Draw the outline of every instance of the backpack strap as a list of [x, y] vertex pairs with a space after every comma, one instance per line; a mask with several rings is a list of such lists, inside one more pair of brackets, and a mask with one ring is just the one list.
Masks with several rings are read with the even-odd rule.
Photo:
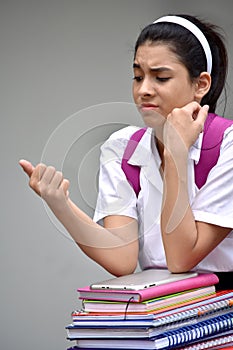
[[204, 130], [202, 146], [200, 157], [198, 164], [195, 164], [195, 182], [199, 189], [204, 185], [207, 179], [208, 175], [210, 171], [216, 164], [220, 153], [220, 149], [223, 138], [224, 133], [227, 128], [233, 124], [233, 120], [223, 118], [213, 113], [209, 113], [204, 126]]
[[137, 197], [140, 191], [140, 166], [128, 164], [128, 161], [132, 155], [138, 144], [145, 132], [147, 128], [142, 128], [133, 133], [129, 140], [124, 152], [121, 165], [122, 170], [123, 170], [128, 181], [133, 188], [135, 192], [135, 193]]
[[[225, 130], [233, 124], [233, 120], [224, 118], [217, 115], [213, 113], [209, 113], [205, 122], [204, 129], [202, 147], [199, 162], [194, 166], [195, 176], [195, 182], [199, 189], [204, 185], [207, 179], [209, 173], [212, 167], [216, 165], [220, 153], [220, 149], [223, 137]], [[130, 138], [127, 145], [123, 156], [122, 161], [121, 167], [125, 174], [128, 181], [133, 188], [138, 197], [140, 190], [140, 166], [128, 164], [128, 161], [136, 148], [138, 143], [144, 134], [147, 128], [143, 128], [136, 131]]]

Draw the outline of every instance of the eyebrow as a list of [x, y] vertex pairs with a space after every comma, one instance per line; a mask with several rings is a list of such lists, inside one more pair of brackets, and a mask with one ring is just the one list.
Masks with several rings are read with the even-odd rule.
[[[167, 67], [163, 67], [163, 66], [161, 67], [152, 67], [149, 69], [153, 72], [158, 72], [171, 71], [171, 69]], [[141, 69], [141, 66], [139, 64], [135, 63], [133, 63], [133, 68], [136, 69]]]

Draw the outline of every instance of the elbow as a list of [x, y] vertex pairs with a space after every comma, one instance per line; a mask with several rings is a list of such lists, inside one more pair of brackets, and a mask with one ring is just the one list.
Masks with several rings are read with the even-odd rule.
[[166, 252], [166, 257], [167, 267], [170, 272], [175, 273], [183, 273], [188, 272], [194, 269], [198, 263], [199, 264], [202, 261], [205, 256], [202, 251], [196, 249], [192, 249], [188, 250], [188, 248], [186, 252], [180, 250], [175, 252], [173, 251]]
[[176, 273], [176, 274], [180, 273], [184, 273], [188, 272], [193, 268], [189, 268], [184, 266], [178, 266], [170, 265], [172, 266], [168, 266], [168, 270], [172, 273]]
[[168, 270], [172, 273], [184, 273], [188, 272], [194, 268], [197, 264], [192, 261], [187, 261], [187, 259], [180, 258], [180, 259], [173, 260], [171, 261], [167, 260], [167, 266]]
[[109, 272], [116, 277], [118, 277], [128, 275], [134, 273], [137, 267], [137, 262], [136, 264], [132, 262], [133, 263], [125, 265], [119, 266], [111, 266], [111, 268], [106, 268], [108, 271]]
[[107, 268], [108, 272], [109, 272], [117, 277], [133, 274], [135, 271], [138, 265], [138, 252], [139, 254], [138, 245], [138, 241], [134, 241], [129, 247], [129, 245], [125, 247], [118, 250], [118, 249], [112, 251], [112, 255], [113, 259], [108, 260], [108, 264]]

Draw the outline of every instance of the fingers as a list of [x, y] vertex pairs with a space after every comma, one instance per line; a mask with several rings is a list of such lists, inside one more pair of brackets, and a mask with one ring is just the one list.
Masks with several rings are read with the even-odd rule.
[[208, 105], [204, 105], [203, 108], [202, 106], [197, 116], [197, 118], [199, 121], [200, 122], [204, 125], [206, 119], [208, 114], [209, 108], [209, 106]]
[[59, 188], [63, 181], [63, 175], [60, 171], [56, 171], [56, 170], [54, 167], [50, 166], [47, 167], [46, 168], [41, 175], [40, 184], [40, 186], [47, 187], [49, 186], [51, 190], [55, 190]]
[[196, 114], [196, 116], [201, 108], [200, 104], [198, 102], [194, 101], [192, 102], [191, 102], [184, 106], [182, 109], [189, 113], [189, 114], [194, 115]]
[[47, 166], [43, 164], [40, 164], [36, 166], [35, 171], [34, 170], [32, 177], [31, 175], [30, 185], [32, 188], [37, 190], [41, 195], [47, 191], [48, 187], [52, 190], [54, 190], [58, 188], [60, 184], [63, 179], [62, 173], [61, 172], [57, 172], [55, 168], [51, 166]]
[[198, 137], [200, 133], [204, 131], [204, 125], [208, 114], [209, 106], [206, 105], [201, 108], [200, 104], [194, 101], [186, 105], [181, 108], [175, 108], [168, 116], [165, 125], [163, 137], [167, 148], [171, 150], [176, 148], [176, 144], [180, 138], [188, 150], [192, 146]]
[[29, 186], [39, 195], [41, 195], [40, 184], [40, 182], [47, 167], [43, 164], [39, 164], [33, 169], [33, 173], [32, 171], [29, 182]]
[[208, 114], [209, 107], [208, 105], [200, 106], [200, 104], [196, 102], [192, 102], [183, 107], [183, 108], [185, 111], [191, 114], [194, 120], [197, 120], [195, 119], [199, 118], [199, 120], [205, 122], [205, 120]]
[[204, 105], [204, 106], [200, 108], [196, 116], [195, 115], [194, 124], [195, 125], [197, 130], [199, 133], [203, 132], [204, 128], [205, 121], [208, 115], [209, 106], [208, 105]]
[[46, 185], [50, 184], [53, 180], [56, 174], [56, 171], [54, 167], [50, 166], [46, 167], [46, 165], [44, 169], [44, 167], [40, 167], [40, 171], [41, 170], [39, 175], [40, 177], [40, 182], [45, 184]]
[[204, 124], [208, 114], [209, 108], [209, 106], [208, 105], [200, 106], [199, 103], [195, 102], [192, 102], [183, 107], [183, 110], [191, 116], [194, 122], [194, 124], [199, 131], [200, 132], [202, 132], [204, 128]]
[[68, 191], [70, 183], [69, 182], [67, 179], [64, 179], [61, 184], [61, 186], [66, 197], [68, 198], [69, 196], [69, 189]]
[[69, 194], [68, 190], [69, 186], [69, 181], [64, 178], [62, 172], [58, 171], [52, 166], [47, 166], [41, 163], [34, 167], [29, 161], [21, 159], [19, 162], [20, 165], [29, 177], [29, 186], [39, 195], [44, 198], [53, 195], [57, 190], [61, 189], [64, 194], [68, 198]]

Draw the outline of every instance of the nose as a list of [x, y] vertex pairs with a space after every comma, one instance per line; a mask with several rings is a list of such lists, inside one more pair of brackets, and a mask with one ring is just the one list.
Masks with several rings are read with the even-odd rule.
[[140, 87], [138, 91], [138, 93], [139, 93], [141, 97], [146, 97], [154, 95], [155, 91], [155, 90], [151, 81], [151, 79], [145, 77], [141, 82]]

